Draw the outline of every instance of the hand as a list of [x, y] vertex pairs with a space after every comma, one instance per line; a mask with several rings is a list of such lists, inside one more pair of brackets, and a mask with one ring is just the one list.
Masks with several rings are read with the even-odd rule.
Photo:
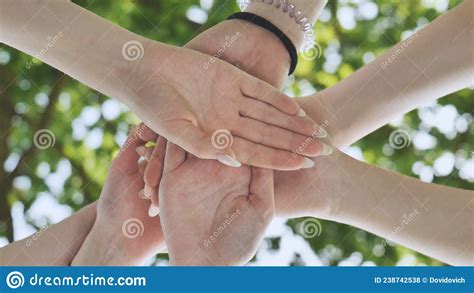
[[112, 163], [98, 203], [96, 222], [72, 264], [77, 265], [142, 265], [144, 261], [158, 253], [165, 246], [159, 218], [151, 218], [147, 216], [149, 202], [139, 198], [137, 195], [144, 185], [143, 176], [139, 171], [137, 163], [139, 156], [134, 150], [145, 143], [139, 137], [139, 135], [149, 137], [151, 131], [142, 124], [139, 128], [135, 127], [130, 133], [126, 142]]
[[[166, 52], [167, 61], [162, 61], [163, 45], [148, 45], [145, 54], [149, 59], [144, 58], [138, 74], [132, 80], [136, 101], [131, 108], [154, 130], [172, 142], [177, 144], [200, 158], [215, 159], [233, 166], [238, 166], [242, 163], [257, 166], [285, 170], [291, 170], [312, 167], [311, 161], [300, 155], [315, 156], [322, 152], [324, 146], [317, 141], [312, 142], [300, 153], [296, 151], [314, 132], [314, 123], [306, 117], [297, 116], [299, 108], [295, 102], [269, 85], [253, 77], [222, 61], [191, 50], [173, 47]], [[223, 137], [229, 141], [218, 141]]]
[[273, 175], [271, 170], [244, 166], [240, 168], [230, 168], [211, 160], [201, 160], [183, 150], [174, 144], [168, 143], [163, 173], [159, 191], [160, 201], [160, 216], [167, 245], [172, 265], [235, 265], [244, 264], [252, 258], [274, 213], [273, 188]]
[[[280, 87], [286, 79], [289, 67], [289, 57], [285, 47], [273, 34], [262, 28], [244, 21], [236, 20], [222, 22], [199, 35], [188, 43], [186, 47], [212, 55], [224, 47], [229, 38], [239, 32], [239, 41], [225, 50], [221, 58], [253, 75], [274, 85]], [[329, 184], [323, 180], [324, 168], [321, 164], [329, 164], [332, 160], [321, 157], [316, 159], [318, 164], [318, 168], [305, 169], [298, 172], [275, 172], [275, 191], [276, 213], [280, 216], [293, 217], [313, 215], [319, 215], [323, 217], [329, 217], [332, 199], [321, 192], [315, 192], [311, 185], [320, 186]], [[307, 114], [315, 119], [322, 117], [330, 117], [330, 114], [326, 113], [324, 105], [310, 107], [306, 110]], [[325, 92], [325, 90], [310, 97], [299, 98], [295, 99], [303, 109], [308, 102], [316, 103]], [[332, 120], [328, 128], [337, 129], [337, 122]], [[150, 181], [145, 184], [152, 186], [157, 184]], [[151, 173], [157, 173], [152, 171], [147, 169]], [[318, 121], [320, 125], [324, 122]], [[333, 151], [339, 153], [337, 149]]]
[[[261, 81], [224, 62], [192, 50], [167, 45], [141, 37], [121, 28], [74, 4], [61, 1], [49, 1], [45, 3], [3, 5], [9, 17], [2, 19], [2, 35], [8, 39], [8, 44], [35, 56], [40, 55], [40, 59], [104, 94], [121, 100], [156, 132], [201, 158], [216, 159], [237, 167], [240, 163], [285, 170], [291, 170], [309, 167], [310, 161], [301, 156], [315, 156], [321, 148], [315, 144], [299, 155], [292, 157], [292, 151], [302, 144], [311, 131], [313, 124], [309, 118], [298, 117], [299, 106], [287, 96]], [[55, 35], [65, 27], [57, 24], [70, 23], [70, 33], [64, 34], [59, 43], [46, 54], [40, 54], [47, 35]], [[213, 133], [223, 129], [224, 135], [230, 133], [235, 136], [232, 144], [212, 144]], [[54, 19], [48, 18], [34, 18], [38, 10], [46, 8], [58, 17]], [[21, 38], [15, 31], [27, 24], [32, 38]], [[107, 37], [97, 38], [98, 34]]]
[[[282, 42], [273, 34], [267, 30], [246, 21], [238, 20], [230, 20], [224, 21], [210, 28], [190, 41], [185, 47], [213, 56], [222, 53], [218, 55], [221, 59], [270, 84], [278, 88], [282, 87], [288, 76], [290, 64], [290, 58], [288, 53]], [[237, 40], [229, 45], [231, 38], [237, 38]]]
[[[245, 21], [235, 20], [230, 20], [222, 22], [202, 33], [188, 43], [186, 47], [211, 55], [217, 54], [217, 52], [223, 52], [219, 57], [251, 74], [276, 86], [281, 87], [287, 77], [289, 66], [289, 56], [286, 49], [282, 44], [273, 34], [262, 28]], [[163, 162], [164, 150], [163, 143], [157, 143], [162, 146], [159, 151], [148, 149], [146, 157], [154, 161], [146, 168], [145, 177], [145, 188], [144, 193], [147, 197], [151, 198], [156, 208], [157, 205], [157, 196], [159, 179], [161, 174], [161, 167], [158, 165]], [[286, 185], [296, 188], [291, 178], [297, 177], [299, 173], [291, 174], [287, 172], [276, 172], [284, 181]], [[275, 195], [289, 198], [282, 198], [284, 202], [291, 199], [291, 193], [277, 192]], [[237, 36], [239, 37], [230, 45], [228, 45], [229, 41]], [[314, 168], [310, 168], [307, 173], [311, 173]], [[141, 155], [145, 156], [145, 152], [143, 149]], [[285, 173], [290, 179], [286, 180]], [[302, 100], [301, 107], [305, 104]], [[314, 115], [310, 117], [318, 117], [318, 115]], [[326, 150], [323, 154], [329, 154]], [[271, 51], [273, 54], [266, 54]], [[316, 133], [313, 128], [313, 135]], [[311, 106], [310, 110], [315, 108]], [[278, 184], [276, 188], [281, 187]], [[312, 141], [317, 142], [314, 138]], [[295, 99], [297, 101], [302, 99]]]

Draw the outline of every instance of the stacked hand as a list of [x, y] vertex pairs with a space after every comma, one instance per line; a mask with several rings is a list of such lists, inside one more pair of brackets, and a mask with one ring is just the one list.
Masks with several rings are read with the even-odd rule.
[[172, 265], [235, 265], [247, 263], [253, 256], [263, 236], [263, 232], [273, 218], [274, 211], [273, 188], [273, 175], [271, 170], [253, 167], [243, 166], [239, 168], [230, 168], [212, 160], [201, 160], [192, 155], [188, 154], [178, 146], [168, 143], [163, 175], [160, 186], [160, 217]]
[[74, 265], [141, 265], [148, 258], [153, 256], [163, 248], [163, 237], [159, 218], [151, 218], [146, 214], [149, 204], [145, 201], [136, 196], [144, 186], [143, 173], [137, 164], [139, 156], [134, 149], [146, 143], [140, 137], [150, 138], [149, 130], [142, 127], [133, 127], [126, 142], [112, 163], [97, 206], [97, 214], [95, 223], [81, 249], [74, 260]]
[[[200, 160], [173, 144], [167, 142], [163, 137], [155, 135], [148, 129], [141, 132], [143, 141], [157, 141], [154, 148], [139, 146], [136, 151], [147, 160], [140, 162], [140, 168], [144, 174], [145, 187], [140, 193], [140, 197], [152, 199], [148, 210], [150, 217], [156, 216], [161, 209], [160, 217], [171, 260], [174, 265], [217, 265], [244, 264], [252, 257], [274, 212], [273, 183], [273, 173], [269, 170], [243, 166], [239, 168], [228, 168], [214, 161]], [[188, 47], [211, 54], [220, 47], [219, 40], [225, 41], [225, 36], [244, 25], [236, 21], [223, 23], [202, 34], [190, 43]], [[229, 60], [249, 60], [238, 64], [254, 75], [270, 79], [272, 68], [266, 67], [264, 61], [258, 67], [247, 58], [240, 56], [246, 47], [241, 45], [240, 50], [229, 49], [225, 57]], [[289, 121], [268, 106], [267, 108], [281, 117], [273, 121], [292, 130], [314, 135], [325, 136], [324, 132], [318, 133], [319, 128], [308, 127], [311, 123], [305, 124], [305, 119], [297, 116], [291, 117]], [[264, 30], [256, 26], [245, 29], [249, 33], [241, 35], [241, 38], [262, 38], [267, 39], [266, 46], [273, 46], [274, 51], [280, 50], [283, 59], [287, 54], [280, 41]], [[300, 145], [308, 145], [303, 151], [307, 154], [320, 154], [325, 146], [313, 138], [309, 141], [301, 136], [298, 142], [291, 147], [295, 150]], [[282, 162], [291, 160], [289, 153], [281, 150], [271, 150], [276, 158], [281, 158]], [[292, 141], [290, 137], [283, 132], [276, 136], [283, 141]], [[256, 152], [259, 158], [266, 158], [266, 152]], [[278, 70], [282, 72], [288, 71], [284, 65]], [[270, 114], [253, 117], [271, 118]], [[282, 83], [274, 78], [273, 83], [277, 84]], [[147, 129], [143, 123], [138, 129]], [[248, 44], [252, 41], [244, 39], [243, 43]], [[256, 50], [247, 50], [247, 55]], [[290, 155], [293, 159], [300, 156]], [[257, 106], [255, 110], [263, 110]], [[225, 109], [225, 99], [222, 103]]]
[[[300, 151], [296, 151], [314, 132], [315, 123], [304, 114], [297, 103], [268, 84], [217, 58], [210, 63], [210, 56], [188, 49], [167, 46], [152, 42], [146, 46], [144, 59], [138, 70], [128, 83], [128, 89], [134, 97], [134, 102], [130, 105], [132, 109], [151, 128], [171, 142], [202, 159], [217, 159], [225, 164], [236, 167], [242, 163], [255, 166], [285, 170], [292, 170], [311, 167], [313, 162], [303, 156], [317, 156], [323, 151], [323, 144], [313, 141]], [[164, 61], [163, 50], [167, 53]]]
[[[382, 56], [333, 88], [296, 102], [262, 80], [279, 87], [288, 71], [288, 54], [281, 42], [265, 29], [236, 20], [224, 22], [194, 39], [187, 48], [177, 48], [142, 38], [116, 26], [67, 1], [7, 1], [1, 4], [0, 41], [38, 58], [95, 89], [128, 105], [152, 130], [143, 125], [134, 130], [112, 165], [97, 208], [95, 223], [91, 214], [95, 204], [71, 217], [71, 222], [63, 221], [50, 231], [52, 236], [35, 243], [40, 248], [60, 243], [56, 236], [65, 227], [88, 233], [87, 239], [70, 237], [76, 233], [63, 233], [66, 243], [83, 243], [74, 259], [74, 264], [140, 264], [158, 251], [166, 238], [172, 265], [244, 264], [252, 256], [275, 210], [286, 215], [315, 215], [357, 226], [453, 264], [466, 264], [465, 252], [472, 253], [472, 229], [464, 225], [472, 216], [466, 208], [472, 201], [472, 193], [418, 182], [362, 163], [336, 152], [330, 159], [317, 159], [318, 169], [309, 157], [330, 154], [333, 149], [315, 139], [325, 137], [326, 133], [297, 104], [304, 105], [314, 119], [331, 120], [330, 129], [337, 146], [342, 147], [382, 125], [392, 118], [426, 102], [470, 85], [472, 65], [467, 47], [473, 36], [466, 28], [472, 21], [472, 2], [462, 5], [417, 33], [416, 40], [383, 74], [377, 74], [391, 53]], [[291, 41], [298, 46], [303, 34], [291, 17], [283, 19], [268, 2], [251, 1], [249, 10], [269, 19], [287, 32]], [[418, 210], [420, 202], [424, 203], [423, 216], [395, 236], [391, 234], [406, 210]], [[324, 0], [315, 8], [309, 8], [312, 1], [301, 1], [300, 5], [307, 8], [308, 18], [314, 21], [324, 4]], [[126, 44], [138, 44], [142, 51], [129, 57]], [[407, 90], [399, 94], [386, 84], [388, 78]], [[417, 79], [418, 70], [406, 70], [414, 65], [413, 59], [429, 79]], [[384, 103], [393, 106], [390, 115], [376, 114]], [[274, 188], [272, 170], [296, 170], [305, 168], [302, 172], [276, 173]], [[229, 48], [225, 41], [237, 32], [239, 37]], [[58, 35], [54, 47], [43, 43], [53, 35]], [[56, 17], [39, 17], [39, 11], [47, 11]], [[144, 146], [149, 140], [157, 143], [152, 149]], [[11, 254], [3, 248], [0, 260]], [[15, 252], [21, 241], [8, 246]], [[426, 50], [426, 44], [443, 44]], [[406, 43], [399, 43], [393, 50], [404, 48]], [[385, 197], [388, 187], [394, 196]], [[451, 197], [447, 206], [445, 197], [448, 193]], [[61, 263], [68, 263], [68, 257], [62, 257]], [[329, 194], [328, 200], [322, 199], [321, 194]], [[139, 197], [151, 198], [152, 204]], [[147, 159], [138, 162], [139, 155]], [[455, 214], [453, 222], [446, 221]]]

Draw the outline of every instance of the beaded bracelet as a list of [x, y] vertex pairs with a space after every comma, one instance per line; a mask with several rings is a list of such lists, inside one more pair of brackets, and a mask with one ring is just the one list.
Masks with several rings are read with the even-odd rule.
[[257, 2], [273, 6], [278, 9], [280, 9], [283, 13], [287, 13], [291, 19], [294, 19], [298, 27], [303, 31], [304, 35], [304, 42], [301, 51], [305, 52], [312, 49], [316, 45], [314, 30], [313, 32], [312, 25], [309, 19], [304, 15], [302, 11], [296, 9], [296, 6], [287, 0], [238, 0], [239, 5], [242, 11], [247, 7], [249, 3], [253, 3]]

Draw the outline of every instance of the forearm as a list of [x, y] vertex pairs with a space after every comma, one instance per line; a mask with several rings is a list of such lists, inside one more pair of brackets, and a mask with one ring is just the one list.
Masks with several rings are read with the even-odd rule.
[[31, 236], [22, 240], [12, 243], [0, 249], [0, 265], [5, 266], [50, 266], [54, 265], [63, 266], [69, 266], [92, 227], [96, 216], [96, 202], [87, 206], [66, 219], [58, 223], [51, 226], [47, 226]]
[[[131, 95], [128, 82], [141, 61], [140, 57], [146, 50], [150, 42], [144, 38], [128, 31], [68, 1], [48, 1], [44, 0], [26, 1], [8, 0], [0, 2], [0, 41], [20, 50], [60, 70], [74, 78], [106, 95], [116, 98], [130, 106], [133, 95]], [[132, 50], [133, 45], [137, 51], [127, 51], [127, 49]], [[136, 43], [128, 43], [132, 41]]]
[[327, 219], [352, 225], [373, 233], [407, 247], [453, 265], [472, 265], [474, 252], [472, 216], [473, 192], [432, 184], [425, 183], [415, 179], [369, 165], [351, 158], [345, 155], [341, 155], [334, 162], [328, 163], [320, 183], [320, 191], [332, 198], [332, 208], [326, 216]]
[[[98, 219], [94, 224], [83, 244], [80, 248], [71, 264], [73, 266], [135, 266], [142, 265], [158, 253], [163, 250], [165, 243], [161, 229], [152, 230], [152, 225], [144, 221], [155, 221], [150, 219], [143, 220], [139, 220], [135, 218], [131, 218], [124, 221], [115, 219]], [[138, 223], [145, 226], [139, 227], [134, 225]], [[134, 235], [137, 231], [140, 235]], [[141, 230], [130, 230], [137, 228]]]
[[87, 266], [94, 265], [98, 266], [127, 265], [136, 265], [140, 264], [139, 261], [135, 262], [128, 258], [126, 251], [123, 251], [121, 244], [124, 237], [123, 233], [114, 229], [110, 229], [110, 227], [103, 227], [97, 222], [91, 230], [71, 264], [73, 266]]
[[474, 65], [471, 48], [474, 41], [473, 31], [469, 29], [473, 22], [472, 13], [474, 1], [465, 1], [406, 40], [398, 44], [389, 51], [333, 87], [323, 91], [311, 97], [300, 100], [305, 111], [317, 121], [329, 121], [327, 129], [337, 147], [344, 148], [395, 118], [425, 103], [466, 87], [472, 84], [474, 79]]

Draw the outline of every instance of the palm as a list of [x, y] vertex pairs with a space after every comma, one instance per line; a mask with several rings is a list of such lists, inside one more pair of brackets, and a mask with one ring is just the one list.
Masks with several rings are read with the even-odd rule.
[[[179, 258], [178, 263], [192, 264], [197, 255], [212, 264], [226, 265], [244, 263], [250, 259], [261, 239], [261, 235], [270, 221], [273, 210], [264, 206], [256, 196], [251, 195], [250, 186], [252, 178], [252, 172], [250, 167], [230, 168], [210, 160], [201, 160], [194, 157], [186, 159], [178, 168], [170, 172], [165, 172], [160, 185], [160, 195], [161, 217], [165, 236], [171, 258]], [[271, 171], [267, 179], [272, 182]]]

